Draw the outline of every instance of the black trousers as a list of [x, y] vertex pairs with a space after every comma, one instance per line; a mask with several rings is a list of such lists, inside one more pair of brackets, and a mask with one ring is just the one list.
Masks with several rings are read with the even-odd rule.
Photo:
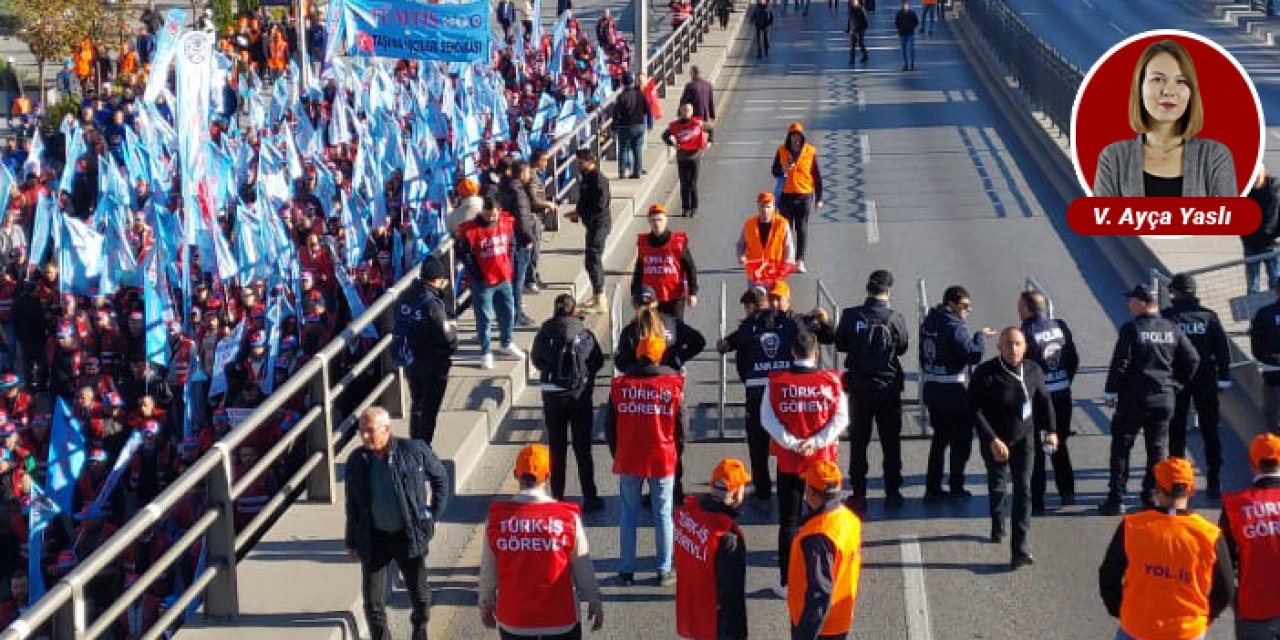
[[576, 462], [578, 475], [583, 497], [590, 499], [598, 496], [594, 478], [594, 467], [592, 449], [593, 409], [591, 387], [574, 392], [554, 393], [543, 392], [544, 417], [548, 435], [551, 463], [550, 485], [552, 496], [563, 501], [565, 491], [568, 448], [571, 440]]
[[541, 245], [544, 226], [540, 218], [535, 215], [535, 227], [533, 239], [533, 247], [527, 272], [525, 277], [526, 287], [530, 284], [540, 284], [542, 281], [539, 270], [539, 266], [541, 254]]
[[[1071, 391], [1067, 390], [1050, 394], [1055, 413], [1056, 432], [1058, 436], [1058, 447], [1049, 459], [1052, 463], [1055, 484], [1060, 497], [1075, 496], [1074, 473], [1067, 442], [1070, 436], [1070, 427], [1073, 408]], [[1033, 505], [1042, 506], [1047, 489], [1047, 471], [1040, 433], [1036, 431], [1035, 460], [1032, 478], [1032, 495]]]
[[755, 497], [764, 499], [771, 498], [773, 491], [773, 484], [770, 476], [769, 457], [769, 445], [772, 439], [762, 426], [760, 414], [761, 403], [764, 396], [765, 386], [746, 387], [746, 435]]
[[[1031, 519], [1031, 481], [1033, 461], [1036, 454], [1035, 438], [1031, 433], [1018, 440], [1006, 443], [1009, 449], [1009, 459], [1003, 463], [996, 462], [990, 451], [989, 440], [980, 437], [980, 454], [986, 466], [989, 496], [989, 512], [994, 529], [1004, 532], [1006, 519], [1012, 516], [1011, 550], [1013, 554], [1029, 554], [1027, 542]], [[1008, 492], [1008, 484], [1012, 484], [1012, 501]]]
[[437, 425], [437, 419], [448, 383], [448, 369], [434, 374], [416, 373], [407, 368], [405, 372], [408, 381], [411, 395], [410, 428], [410, 437], [432, 444]]
[[1168, 441], [1168, 428], [1173, 408], [1173, 398], [1149, 398], [1147, 404], [1137, 403], [1118, 406], [1112, 419], [1111, 432], [1109, 501], [1123, 501], [1130, 473], [1130, 453], [1139, 434], [1143, 435], [1146, 451], [1146, 473], [1143, 480], [1142, 499], [1144, 503], [1152, 503], [1154, 495], [1154, 465], [1167, 457]]
[[698, 190], [699, 160], [695, 158], [687, 158], [681, 157], [678, 151], [677, 165], [680, 188], [682, 211], [687, 212], [698, 208]]
[[779, 209], [788, 220], [795, 238], [797, 260], [804, 260], [807, 244], [807, 228], [809, 216], [814, 204], [814, 194], [789, 194], [783, 193], [781, 197]]
[[374, 529], [373, 533], [371, 558], [362, 559], [361, 570], [365, 614], [371, 633], [372, 640], [392, 640], [392, 634], [388, 625], [385, 606], [388, 594], [388, 568], [393, 560], [399, 569], [407, 587], [412, 608], [411, 618], [412, 640], [426, 640], [431, 594], [426, 566], [426, 556], [411, 557], [407, 555], [408, 542], [404, 532], [389, 534]]
[[949, 488], [954, 491], [963, 490], [965, 482], [965, 468], [970, 457], [974, 435], [972, 415], [969, 410], [968, 396], [963, 384], [949, 384], [925, 383], [924, 398], [933, 432], [930, 447], [926, 475], [926, 490], [941, 491], [944, 467], [949, 448]]
[[601, 226], [587, 226], [586, 231], [586, 240], [584, 256], [584, 265], [589, 277], [594, 295], [603, 295], [605, 286], [604, 270], [602, 260], [602, 256], [610, 229], [609, 225]]
[[540, 635], [517, 635], [501, 629], [499, 631], [501, 640], [579, 640], [583, 637], [580, 623], [568, 632], [561, 634], [556, 634], [550, 635], [546, 634]]
[[849, 61], [854, 63], [856, 56], [856, 51], [860, 49], [863, 58], [866, 59], [868, 56], [868, 51], [866, 45], [866, 37], [865, 32], [859, 32], [855, 31], [850, 34], [850, 44]]
[[659, 311], [663, 314], [683, 320], [685, 309], [685, 298], [682, 296], [674, 300], [659, 302], [658, 307]]
[[1182, 457], [1186, 456], [1186, 436], [1189, 424], [1190, 408], [1194, 404], [1199, 426], [1204, 440], [1205, 463], [1210, 477], [1217, 477], [1222, 464], [1221, 443], [1219, 428], [1220, 405], [1216, 379], [1207, 384], [1202, 383], [1191, 385], [1178, 393], [1175, 399], [1175, 406], [1169, 429], [1169, 455]]
[[768, 56], [769, 52], [769, 29], [756, 28], [755, 34], [756, 54], [757, 59]]
[[902, 485], [901, 435], [902, 425], [901, 392], [894, 389], [872, 390], [872, 389], [850, 391], [851, 417], [851, 448], [849, 474], [851, 490], [854, 496], [866, 497], [866, 480], [869, 470], [867, 454], [872, 435], [873, 425], [878, 429], [883, 456], [884, 485], [886, 492], [897, 492]]
[[799, 475], [779, 472], [777, 479], [779, 513], [778, 550], [781, 585], [787, 585], [791, 544], [800, 527], [804, 501], [804, 482]]

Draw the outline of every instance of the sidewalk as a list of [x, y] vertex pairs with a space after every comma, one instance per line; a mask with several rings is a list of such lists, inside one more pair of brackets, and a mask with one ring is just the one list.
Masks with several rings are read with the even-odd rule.
[[[333, 504], [296, 503], [239, 565], [241, 618], [229, 626], [194, 620], [179, 632], [180, 640], [223, 640], [270, 637], [274, 640], [367, 637], [359, 592], [359, 564], [345, 557], [342, 540], [344, 485], [339, 482]], [[504, 419], [509, 417], [513, 402], [531, 381], [526, 362], [498, 359], [494, 371], [479, 370], [473, 313], [467, 311], [458, 321], [463, 344], [456, 358], [434, 448], [453, 473], [453, 486], [465, 490], [455, 500], [488, 500], [488, 493], [467, 491], [470, 479], [507, 471], [486, 468], [484, 454]], [[601, 166], [611, 183], [613, 227], [605, 252], [605, 263], [632, 249], [635, 235], [631, 225], [652, 200], [665, 198], [675, 183], [674, 165], [656, 130], [648, 136], [644, 161], [649, 173], [640, 180], [616, 180], [616, 162], [602, 159]], [[525, 311], [537, 321], [551, 316], [554, 296], [567, 292], [582, 300], [591, 290], [582, 262], [583, 228], [565, 220], [558, 233], [544, 239], [541, 272], [549, 287], [540, 294], [524, 296]], [[744, 11], [733, 14], [727, 31], [712, 27], [692, 60], [715, 85], [743, 22]], [[474, 523], [451, 524], [446, 516], [432, 544], [431, 557], [456, 558], [467, 548]], [[686, 76], [681, 76], [662, 99], [664, 114], [673, 114]], [[516, 343], [528, 352], [537, 328], [516, 328]], [[434, 616], [430, 627], [434, 638], [446, 630], [451, 616]], [[394, 427], [401, 436], [408, 431], [403, 420], [395, 420]], [[449, 586], [433, 573], [437, 591]], [[408, 615], [395, 610], [393, 618]]]

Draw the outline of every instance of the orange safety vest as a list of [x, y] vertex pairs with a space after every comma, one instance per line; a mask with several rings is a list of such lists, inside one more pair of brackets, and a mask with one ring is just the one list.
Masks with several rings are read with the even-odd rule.
[[270, 55], [268, 61], [268, 68], [274, 70], [283, 70], [287, 67], [288, 49], [288, 42], [282, 38], [271, 43], [270, 48]]
[[[782, 193], [787, 194], [807, 195], [814, 193], [814, 180], [812, 171], [816, 156], [816, 150], [810, 143], [805, 143], [796, 161], [793, 170], [787, 171]], [[778, 152], [780, 161], [785, 170], [786, 166], [792, 162], [792, 156], [785, 143], [779, 147]]]
[[861, 565], [860, 547], [861, 537], [861, 523], [857, 516], [845, 506], [841, 505], [829, 511], [816, 514], [806, 521], [793, 540], [790, 552], [787, 588], [787, 602], [792, 626], [798, 624], [805, 607], [805, 598], [807, 590], [807, 573], [802, 550], [802, 543], [808, 536], [821, 535], [829, 539], [835, 548], [832, 566], [832, 578], [833, 590], [827, 615], [820, 632], [824, 636], [845, 634], [851, 629], [853, 618]]
[[676, 588], [676, 629], [679, 637], [694, 640], [718, 640], [717, 617], [719, 607], [715, 566], [720, 544], [724, 535], [732, 532], [742, 540], [742, 535], [733, 519], [726, 514], [709, 512], [700, 508], [696, 496], [685, 496], [684, 504], [676, 508], [674, 515], [674, 561], [677, 579]]
[[513, 280], [514, 274], [513, 256], [511, 243], [513, 239], [514, 227], [513, 219], [504, 212], [495, 223], [482, 227], [475, 219], [469, 220], [460, 225], [458, 233], [465, 241], [474, 259], [485, 285], [492, 286]]
[[641, 267], [642, 283], [653, 288], [659, 302], [666, 302], [678, 299], [683, 294], [684, 284], [684, 275], [681, 270], [681, 258], [684, 253], [687, 242], [687, 235], [680, 231], [673, 231], [665, 245], [661, 247], [653, 247], [648, 240], [649, 234], [639, 234], [637, 242], [639, 259]]
[[530, 628], [569, 627], [578, 622], [578, 608], [572, 576], [571, 562], [575, 553], [578, 506], [567, 502], [523, 503], [508, 501], [493, 501], [489, 508], [486, 531], [488, 544], [496, 559], [497, 575], [497, 594], [495, 617], [505, 627]]
[[77, 51], [74, 57], [74, 67], [75, 75], [81, 78], [88, 77], [91, 73], [93, 58], [93, 52], [90, 48], [81, 47]]
[[1257, 621], [1280, 618], [1280, 584], [1275, 580], [1280, 573], [1280, 488], [1250, 488], [1223, 497], [1223, 510], [1227, 515], [1233, 538], [1239, 550], [1239, 570], [1236, 609], [1238, 618]]
[[11, 115], [16, 116], [14, 117], [29, 115], [32, 109], [31, 100], [24, 94], [20, 94], [12, 100], [11, 111]]
[[786, 244], [784, 234], [788, 233], [788, 221], [776, 212], [770, 226], [767, 242], [759, 236], [759, 216], [749, 217], [743, 228], [743, 235], [746, 247], [746, 256], [749, 261], [762, 259], [775, 261], [780, 264], [785, 260]]
[[1219, 528], [1197, 514], [1172, 515], [1153, 509], [1124, 517], [1125, 552], [1128, 562], [1124, 577], [1124, 588], [1120, 616], [1120, 627], [1130, 635], [1143, 640], [1187, 640], [1202, 636], [1208, 627], [1209, 600], [1213, 571], [1216, 561], [1215, 545], [1221, 533]]
[[679, 374], [648, 377], [626, 376], [615, 377], [611, 382], [610, 401], [614, 411], [616, 432], [616, 451], [613, 468], [614, 474], [636, 476], [644, 478], [663, 478], [675, 475], [677, 460], [675, 432], [677, 416], [681, 406], [684, 378]]
[[[834, 371], [822, 370], [817, 372], [799, 373], [788, 371], [774, 371], [769, 374], [767, 399], [774, 413], [790, 433], [800, 439], [807, 439], [822, 430], [836, 413], [842, 390], [841, 375]], [[809, 458], [783, 448], [771, 439], [769, 452], [777, 458], [777, 473], [799, 474], [809, 460], [827, 460], [836, 461], [838, 457], [838, 442], [822, 449]]]
[[121, 74], [130, 75], [137, 73], [139, 66], [139, 58], [136, 52], [128, 52], [120, 61], [120, 70]]

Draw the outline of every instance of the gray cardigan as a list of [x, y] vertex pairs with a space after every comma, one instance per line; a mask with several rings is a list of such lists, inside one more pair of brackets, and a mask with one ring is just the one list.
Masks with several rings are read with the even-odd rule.
[[[1214, 140], [1193, 137], [1186, 140], [1184, 146], [1182, 197], [1239, 197], [1239, 193], [1232, 156], [1226, 145]], [[1141, 197], [1146, 196], [1143, 179], [1143, 134], [1133, 138], [1112, 143], [1103, 150], [1099, 158], [1093, 189], [1095, 197]]]

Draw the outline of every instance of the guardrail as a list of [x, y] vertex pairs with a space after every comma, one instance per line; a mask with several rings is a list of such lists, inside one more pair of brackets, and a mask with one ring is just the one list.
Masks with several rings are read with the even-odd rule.
[[1076, 94], [1083, 80], [1084, 72], [1072, 63], [1061, 53], [1041, 40], [1016, 13], [1002, 0], [964, 0], [965, 11], [1020, 88], [1036, 108], [1044, 112], [1063, 135], [1069, 135], [1072, 111]]
[[[922, 327], [929, 311], [926, 278], [917, 279], [916, 294], [917, 329]], [[919, 428], [918, 436], [927, 436], [929, 431], [929, 422], [927, 408], [923, 399], [923, 392], [924, 384], [922, 372], [917, 381], [917, 394], [918, 399], [917, 408], [917, 421]], [[923, 371], [923, 363], [918, 362], [921, 371]]]
[[[21, 640], [43, 634], [56, 640], [83, 640], [104, 635], [156, 580], [175, 567], [192, 546], [204, 538], [206, 562], [157, 622], [140, 635], [145, 640], [160, 638], [173, 627], [202, 593], [206, 616], [225, 619], [238, 615], [237, 563], [302, 492], [309, 501], [331, 502], [335, 483], [335, 453], [350, 442], [359, 413], [378, 401], [394, 415], [405, 416], [408, 401], [398, 372], [387, 353], [393, 337], [387, 330], [372, 348], [351, 355], [366, 326], [390, 328], [396, 300], [414, 282], [416, 268], [385, 292], [245, 419], [69, 574], [63, 578], [0, 635], [0, 640]], [[204, 504], [190, 527], [130, 586], [91, 620], [86, 590], [133, 545], [146, 530], [163, 522], [168, 514], [185, 501], [192, 499]], [[249, 470], [236, 474], [232, 462], [236, 449], [298, 399], [306, 411]], [[296, 467], [256, 516], [241, 531], [234, 527], [234, 503], [279, 462], [301, 458]], [[433, 252], [451, 265], [456, 264], [452, 242], [447, 240]], [[377, 382], [359, 399], [347, 397], [366, 382], [360, 379], [373, 372]], [[456, 310], [457, 295], [448, 302]]]
[[1054, 305], [1053, 298], [1045, 287], [1034, 277], [1028, 276], [1025, 282], [1024, 289], [1027, 291], [1034, 291], [1039, 293], [1044, 297], [1046, 304], [1045, 311], [1050, 319], [1056, 317], [1054, 311]]
[[[827, 311], [831, 323], [837, 323], [842, 309], [839, 303], [829, 291], [822, 280], [817, 280], [815, 287], [815, 309], [822, 309]], [[820, 345], [819, 353], [821, 366], [833, 369], [841, 369], [835, 345]]]

